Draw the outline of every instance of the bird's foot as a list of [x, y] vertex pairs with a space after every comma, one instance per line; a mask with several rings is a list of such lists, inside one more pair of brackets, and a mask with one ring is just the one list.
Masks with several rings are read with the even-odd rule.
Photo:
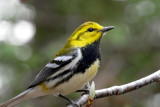
[[73, 107], [80, 107], [79, 104], [78, 105], [75, 101], [71, 100], [69, 101], [71, 105], [72, 104]]
[[[80, 107], [76, 102], [66, 97], [61, 94], [58, 94], [58, 96], [68, 101], [69, 101], [70, 105], [71, 103], [73, 107]], [[68, 104], [67, 103], [67, 105], [68, 105]]]
[[83, 92], [82, 95], [87, 94], [91, 93], [90, 92], [90, 90], [88, 89], [84, 89], [82, 90], [78, 90], [75, 92]]

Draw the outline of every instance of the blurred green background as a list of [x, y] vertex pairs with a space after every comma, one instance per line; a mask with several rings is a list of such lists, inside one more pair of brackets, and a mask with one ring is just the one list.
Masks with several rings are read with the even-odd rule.
[[[100, 89], [123, 84], [139, 79], [152, 73], [159, 69], [160, 63], [160, 13], [159, 15], [160, 7], [160, 0], [27, 0], [0, 0], [0, 103], [5, 101], [23, 91], [33, 80], [36, 75], [53, 56], [57, 53], [74, 30], [81, 24], [87, 21], [94, 21], [104, 26], [115, 26], [115, 29], [107, 33], [102, 39], [101, 44], [102, 63], [99, 72], [94, 79], [96, 85], [96, 89]], [[152, 84], [140, 89], [123, 95], [103, 98], [94, 101], [92, 107], [159, 107], [160, 103], [160, 87], [158, 83], [154, 83]], [[54, 97], [51, 95], [30, 100], [20, 104], [16, 107], [64, 107], [67, 102], [60, 98]], [[75, 93], [69, 96], [70, 98], [75, 99], [80, 95]]]

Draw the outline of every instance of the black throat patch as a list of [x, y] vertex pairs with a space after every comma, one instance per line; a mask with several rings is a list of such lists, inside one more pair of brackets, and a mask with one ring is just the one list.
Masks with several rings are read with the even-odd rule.
[[79, 72], [84, 73], [86, 69], [90, 67], [92, 63], [98, 59], [101, 60], [99, 48], [99, 45], [100, 41], [99, 40], [97, 41], [92, 44], [82, 48], [81, 50], [83, 58], [82, 56], [82, 60], [80, 60], [78, 65], [77, 68], [76, 73], [81, 73]]

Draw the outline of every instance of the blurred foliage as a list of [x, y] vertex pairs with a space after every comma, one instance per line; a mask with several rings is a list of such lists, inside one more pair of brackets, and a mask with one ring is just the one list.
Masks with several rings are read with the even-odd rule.
[[[0, 21], [6, 21], [14, 23], [20, 20], [30, 21], [36, 28], [36, 32], [30, 41], [22, 45], [16, 45], [12, 44], [7, 41], [0, 41], [0, 102], [3, 102], [23, 91], [32, 81], [36, 75], [43, 67], [65, 43], [70, 34], [82, 23], [88, 21], [94, 21], [104, 26], [115, 26], [115, 29], [107, 33], [103, 38], [101, 42], [102, 64], [99, 72], [95, 78], [94, 78], [96, 89], [100, 89], [116, 85], [121, 85], [138, 79], [150, 74], [159, 69], [160, 61], [160, 16], [159, 12], [160, 8], [160, 0], [69, 0], [40, 0], [22, 0], [21, 4], [32, 11], [28, 15], [23, 12], [26, 16], [17, 17], [19, 11], [17, 10], [16, 14], [11, 17], [3, 17]], [[127, 94], [118, 96], [114, 96], [96, 100], [92, 106], [96, 107], [100, 106], [103, 107], [159, 107], [160, 101], [160, 96], [159, 92], [160, 88], [159, 84], [152, 84], [148, 86]], [[52, 95], [29, 100], [17, 106], [20, 107], [60, 107], [60, 106], [64, 107], [66, 102], [62, 98], [53, 97]], [[75, 99], [80, 95], [75, 93], [68, 97]], [[30, 15], [30, 18], [26, 17]]]

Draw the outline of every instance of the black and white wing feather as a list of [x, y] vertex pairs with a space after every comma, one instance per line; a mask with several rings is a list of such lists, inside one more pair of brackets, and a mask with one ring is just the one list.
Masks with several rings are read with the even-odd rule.
[[[58, 71], [66, 66], [70, 65], [76, 58], [77, 60], [75, 63], [79, 61], [78, 60], [77, 58], [80, 50], [78, 49], [74, 49], [76, 50], [73, 50], [67, 54], [59, 56], [58, 56], [51, 61], [47, 64], [45, 66], [36, 77], [35, 79], [28, 88], [31, 88], [36, 86], [41, 83], [45, 81], [53, 75], [57, 73]], [[67, 68], [68, 69], [70, 69], [71, 66]]]

